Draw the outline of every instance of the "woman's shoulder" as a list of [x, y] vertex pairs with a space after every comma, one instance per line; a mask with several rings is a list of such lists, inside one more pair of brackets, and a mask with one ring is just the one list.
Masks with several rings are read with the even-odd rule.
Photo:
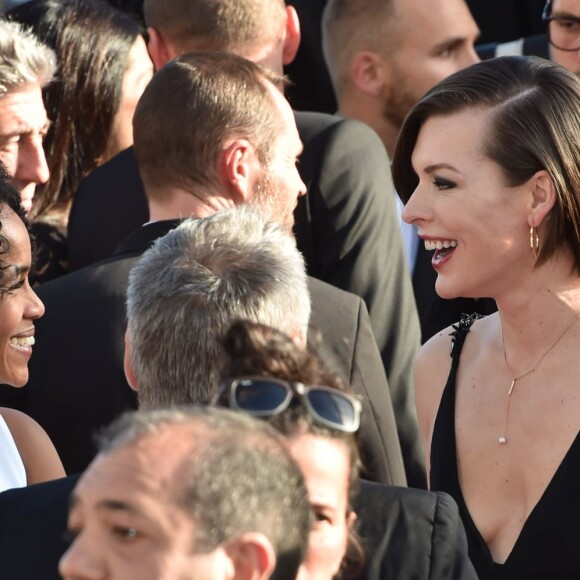
[[450, 365], [452, 359], [459, 355], [468, 336], [470, 336], [470, 342], [479, 342], [487, 331], [487, 328], [493, 323], [493, 319], [496, 315], [483, 316], [478, 314], [464, 314], [459, 321], [438, 332], [423, 345], [417, 356], [417, 363], [430, 365], [430, 363], [439, 364], [443, 361], [448, 360]]
[[65, 476], [64, 469], [53, 444], [44, 430], [34, 419], [19, 411], [7, 408], [0, 408], [0, 414], [8, 428], [26, 469], [28, 484], [36, 483]]
[[448, 383], [452, 372], [453, 359], [458, 360], [466, 340], [469, 335], [469, 348], [477, 348], [486, 332], [485, 328], [489, 323], [488, 319], [494, 316], [483, 318], [471, 315], [462, 317], [460, 321], [439, 332], [423, 345], [416, 358], [414, 372], [414, 382], [418, 417], [425, 444], [430, 444], [430, 439], [435, 418], [445, 387]]

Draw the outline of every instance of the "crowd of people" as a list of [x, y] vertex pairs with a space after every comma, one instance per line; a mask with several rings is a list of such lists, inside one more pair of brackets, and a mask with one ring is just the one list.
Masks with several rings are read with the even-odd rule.
[[0, 484], [0, 575], [10, 580], [169, 579], [568, 580], [580, 578], [580, 557], [573, 530], [580, 508], [580, 404], [575, 379], [580, 370], [576, 349], [580, 336], [580, 0], [478, 2], [474, 0], [136, 0], [28, 0], [1, 4], [0, 33]]

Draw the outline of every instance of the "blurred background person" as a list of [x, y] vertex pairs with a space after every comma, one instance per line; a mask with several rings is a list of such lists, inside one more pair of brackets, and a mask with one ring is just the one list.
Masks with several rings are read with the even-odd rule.
[[478, 52], [483, 59], [492, 58], [496, 56], [525, 55], [533, 55], [552, 60], [573, 72], [576, 76], [580, 76], [580, 0], [548, 0], [545, 4], [541, 13], [544, 32], [530, 36], [520, 37], [513, 41], [499, 44], [495, 43], [478, 46]]
[[436, 291], [444, 298], [490, 296], [496, 300], [499, 312], [479, 320], [473, 315], [437, 335], [422, 348], [416, 362], [415, 383], [419, 422], [424, 438], [431, 489], [449, 492], [458, 503], [470, 544], [470, 554], [480, 578], [580, 578], [580, 559], [575, 534], [580, 508], [577, 490], [580, 483], [580, 400], [578, 396], [580, 313], [580, 80], [562, 67], [538, 57], [503, 57], [474, 65], [442, 81], [421, 99], [405, 120], [392, 166], [396, 189], [406, 202], [403, 219], [416, 225], [437, 273]]
[[57, 59], [56, 78], [44, 89], [44, 99], [50, 124], [44, 143], [50, 176], [46, 184], [38, 188], [31, 213], [32, 229], [39, 245], [37, 268], [34, 281], [43, 282], [65, 273], [67, 268], [66, 233], [69, 213], [73, 197], [81, 180], [95, 168], [132, 144], [132, 118], [137, 102], [153, 73], [153, 66], [148, 54], [142, 29], [135, 20], [101, 0], [33, 0], [11, 10], [8, 17], [30, 28], [42, 42], [54, 49]]
[[[367, 123], [380, 137], [391, 159], [403, 120], [416, 101], [430, 88], [445, 77], [478, 61], [474, 46], [479, 30], [464, 0], [433, 0], [429, 3], [417, 0], [328, 0], [323, 17], [323, 42], [325, 57], [336, 94], [341, 115]], [[420, 242], [415, 228], [402, 223], [402, 230], [420, 323], [423, 342], [458, 319], [463, 312], [491, 313], [496, 309], [492, 301], [464, 299], [442, 300], [435, 291], [435, 273], [431, 267], [429, 254]], [[397, 196], [396, 200], [400, 213], [402, 204]]]

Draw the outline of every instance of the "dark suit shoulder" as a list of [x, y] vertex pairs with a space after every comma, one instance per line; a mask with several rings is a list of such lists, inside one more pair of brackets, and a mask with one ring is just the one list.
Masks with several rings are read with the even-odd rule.
[[11, 580], [58, 580], [60, 577], [57, 570], [59, 559], [68, 547], [65, 536], [68, 513], [69, 497], [78, 480], [79, 475], [22, 488], [6, 491], [0, 494], [0, 566], [2, 577]]
[[467, 555], [467, 542], [456, 504], [450, 496], [444, 493], [381, 485], [361, 480], [360, 490], [355, 501], [355, 510], [358, 516], [359, 532], [364, 542], [368, 559], [365, 577], [370, 580], [408, 579], [451, 580], [477, 580], [475, 573]]
[[[400, 445], [389, 387], [376, 342], [373, 335], [365, 303], [359, 297], [313, 278], [308, 277], [312, 308], [309, 344], [317, 348], [326, 364], [344, 379], [361, 401], [363, 418], [359, 435], [359, 447], [363, 461], [365, 477], [379, 482], [404, 485], [406, 481]], [[320, 335], [321, 343], [317, 340]]]
[[149, 211], [133, 148], [131, 147], [123, 151], [99, 167], [82, 181], [74, 198], [68, 225], [68, 248], [69, 270], [76, 270], [105, 258], [111, 255], [119, 241], [136, 228], [148, 220]]

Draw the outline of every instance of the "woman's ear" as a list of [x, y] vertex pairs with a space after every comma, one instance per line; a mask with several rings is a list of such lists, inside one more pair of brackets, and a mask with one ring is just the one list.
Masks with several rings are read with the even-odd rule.
[[537, 227], [541, 225], [543, 221], [555, 205], [557, 198], [557, 191], [554, 183], [549, 173], [545, 170], [540, 170], [534, 174], [527, 184], [531, 191], [531, 199], [529, 207], [528, 223], [530, 227]]

